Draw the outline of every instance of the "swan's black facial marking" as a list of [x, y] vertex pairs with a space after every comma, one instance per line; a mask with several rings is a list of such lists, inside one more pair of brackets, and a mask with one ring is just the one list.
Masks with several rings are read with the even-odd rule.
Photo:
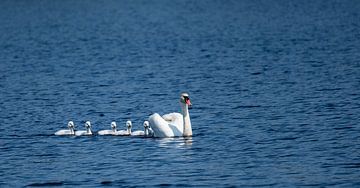
[[111, 128], [114, 129], [116, 128], [116, 123], [114, 122], [111, 123]]
[[68, 124], [68, 128], [71, 129], [75, 128], [74, 127], [74, 125], [72, 121], [71, 120]]
[[182, 102], [184, 103], [188, 103], [186, 102], [190, 100], [189, 97], [185, 96], [184, 96], [182, 96]]
[[184, 103], [189, 107], [187, 108], [191, 108], [192, 105], [188, 94], [186, 93], [182, 93], [181, 95], [180, 102]]
[[87, 128], [91, 128], [91, 123], [87, 121], [85, 124], [86, 129]]
[[189, 108], [193, 107], [192, 106], [190, 99], [188, 96], [183, 96], [183, 101], [184, 99], [183, 104], [184, 102], [187, 106], [188, 105]]
[[132, 122], [131, 121], [127, 121], [126, 124], [127, 127], [130, 128], [132, 127]]

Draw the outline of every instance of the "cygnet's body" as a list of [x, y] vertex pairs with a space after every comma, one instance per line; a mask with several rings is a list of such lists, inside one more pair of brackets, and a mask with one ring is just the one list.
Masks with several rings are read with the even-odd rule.
[[129, 119], [126, 123], [126, 126], [127, 130], [122, 130], [116, 131], [114, 135], [119, 136], [130, 136], [131, 134], [132, 123]]
[[134, 136], [140, 136], [151, 137], [153, 135], [153, 131], [152, 130], [149, 126], [149, 122], [148, 121], [144, 121], [143, 125], [144, 127], [144, 131], [140, 131], [140, 130], [132, 132], [131, 135]]
[[111, 130], [104, 130], [98, 131], [98, 134], [101, 135], [116, 135], [117, 130], [116, 127], [117, 127], [116, 122], [113, 121], [111, 124]]
[[140, 130], [136, 130], [138, 131], [133, 131], [131, 132], [131, 136], [144, 136], [145, 132], [144, 134], [144, 131]]
[[75, 135], [78, 136], [84, 136], [82, 135], [87, 136], [93, 135], [91, 129], [91, 125], [90, 121], [86, 121], [85, 124], [85, 126], [86, 130], [76, 131], [75, 130]]
[[75, 135], [74, 126], [75, 128], [73, 121], [69, 121], [68, 124], [68, 129], [66, 130], [60, 130], [56, 132], [55, 131], [55, 135], [60, 136], [68, 136]]

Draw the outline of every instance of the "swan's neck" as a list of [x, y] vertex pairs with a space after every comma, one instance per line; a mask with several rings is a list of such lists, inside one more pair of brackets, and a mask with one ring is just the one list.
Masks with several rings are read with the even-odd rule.
[[87, 128], [86, 132], [88, 133], [86, 134], [92, 134], [91, 128]]
[[69, 128], [70, 132], [70, 134], [73, 134], [71, 135], [75, 134], [75, 133], [73, 128]]
[[129, 126], [127, 129], [128, 134], [131, 134], [131, 128]]
[[146, 136], [150, 135], [149, 134], [149, 132], [148, 127], [145, 127], [144, 134]]
[[184, 125], [183, 136], [187, 137], [188, 136], [192, 136], [192, 130], [190, 118], [189, 114], [188, 105], [187, 105], [183, 103], [181, 103], [183, 119]]

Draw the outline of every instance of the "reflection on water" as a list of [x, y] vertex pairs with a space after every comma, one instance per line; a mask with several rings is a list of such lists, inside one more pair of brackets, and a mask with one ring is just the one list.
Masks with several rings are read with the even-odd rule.
[[168, 148], [168, 147], [172, 148], [176, 147], [174, 148], [189, 148], [191, 147], [193, 142], [193, 138], [191, 137], [174, 137], [172, 138], [164, 138], [158, 139], [159, 146], [162, 147]]

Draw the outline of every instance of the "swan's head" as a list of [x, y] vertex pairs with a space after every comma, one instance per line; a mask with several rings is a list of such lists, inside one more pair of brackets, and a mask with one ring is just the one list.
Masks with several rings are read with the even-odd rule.
[[129, 119], [127, 122], [126, 120], [126, 126], [129, 130], [132, 126], [132, 123]]
[[91, 128], [91, 124], [90, 121], [86, 121], [85, 123], [85, 127], [88, 129], [89, 128]]
[[149, 122], [148, 121], [144, 121], [143, 126], [145, 127], [143, 128], [148, 128], [149, 126]]
[[115, 121], [111, 122], [111, 127], [113, 130], [116, 129], [116, 125], [117, 126]]
[[188, 93], [181, 93], [180, 102], [186, 104], [186, 105], [191, 106], [192, 105], [190, 100], [189, 95]]
[[68, 124], [68, 128], [70, 129], [74, 129], [74, 122], [73, 121], [69, 121]]

